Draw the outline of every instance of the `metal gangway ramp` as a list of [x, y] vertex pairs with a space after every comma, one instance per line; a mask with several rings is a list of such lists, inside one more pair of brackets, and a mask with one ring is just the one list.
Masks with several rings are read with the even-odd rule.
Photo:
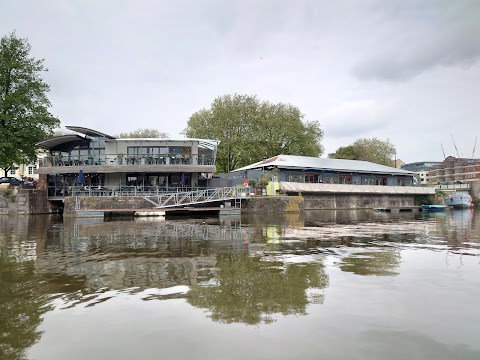
[[182, 207], [187, 205], [191, 205], [230, 200], [235, 200], [235, 204], [236, 208], [241, 203], [241, 199], [247, 198], [249, 194], [249, 187], [224, 187], [222, 188], [216, 188], [190, 191], [165, 193], [154, 195], [147, 195], [142, 198], [154, 205], [155, 208], [163, 208]]

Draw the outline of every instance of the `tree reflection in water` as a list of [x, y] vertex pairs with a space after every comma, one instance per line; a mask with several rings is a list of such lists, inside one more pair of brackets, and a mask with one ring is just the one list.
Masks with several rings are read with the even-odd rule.
[[41, 316], [49, 310], [41, 296], [39, 291], [40, 285], [35, 273], [34, 260], [18, 261], [13, 256], [9, 256], [4, 252], [0, 252], [0, 358], [3, 360], [17, 360], [26, 358], [26, 350], [40, 339], [42, 333], [36, 329], [42, 321]]
[[358, 252], [351, 256], [344, 257], [340, 266], [341, 271], [350, 272], [359, 275], [395, 276], [399, 274], [396, 270], [399, 266], [401, 262], [401, 258], [400, 251], [396, 249], [385, 249], [377, 251], [370, 251]]
[[193, 287], [189, 293], [188, 302], [195, 307], [208, 309], [211, 313], [210, 317], [215, 321], [226, 323], [238, 322], [252, 325], [262, 323], [270, 323], [275, 321], [274, 314], [291, 315], [305, 315], [307, 306], [310, 302], [323, 303], [323, 294], [317, 293], [311, 296], [307, 294], [307, 289], [322, 289], [328, 286], [328, 276], [324, 271], [323, 265], [319, 263], [301, 263], [287, 264], [276, 260], [270, 261], [263, 258], [249, 256], [248, 254], [221, 254], [217, 256], [215, 285], [198, 285]]

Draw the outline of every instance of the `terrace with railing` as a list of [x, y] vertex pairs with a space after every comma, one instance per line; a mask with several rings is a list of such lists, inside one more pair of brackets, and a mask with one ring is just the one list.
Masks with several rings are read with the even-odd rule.
[[117, 196], [121, 197], [126, 196], [157, 196], [162, 194], [203, 190], [199, 187], [181, 186], [148, 186], [144, 185], [130, 186], [111, 186], [103, 185], [99, 186], [91, 185], [70, 185], [72, 186], [65, 185], [63, 186], [48, 186], [48, 194], [49, 198], [57, 197], [62, 198], [66, 196], [87, 196], [91, 197], [108, 196]]
[[208, 165], [212, 165], [215, 163], [213, 155], [182, 155], [174, 154], [152, 155], [133, 155], [111, 154], [101, 154], [99, 155], [64, 155], [46, 156], [42, 161], [41, 166], [72, 166], [95, 165], [110, 165], [114, 166], [123, 165]]

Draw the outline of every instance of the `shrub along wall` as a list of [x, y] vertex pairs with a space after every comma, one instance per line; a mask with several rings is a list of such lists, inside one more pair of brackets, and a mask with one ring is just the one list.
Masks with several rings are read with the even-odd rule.
[[242, 212], [298, 212], [303, 211], [304, 200], [302, 196], [259, 196], [250, 198], [245, 201], [245, 205], [242, 209]]

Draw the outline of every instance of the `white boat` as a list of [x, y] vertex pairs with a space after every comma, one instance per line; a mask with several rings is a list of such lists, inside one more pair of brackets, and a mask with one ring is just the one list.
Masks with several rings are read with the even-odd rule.
[[451, 206], [456, 209], [459, 208], [469, 208], [473, 206], [472, 200], [471, 196], [467, 193], [455, 193], [444, 199], [447, 206]]

